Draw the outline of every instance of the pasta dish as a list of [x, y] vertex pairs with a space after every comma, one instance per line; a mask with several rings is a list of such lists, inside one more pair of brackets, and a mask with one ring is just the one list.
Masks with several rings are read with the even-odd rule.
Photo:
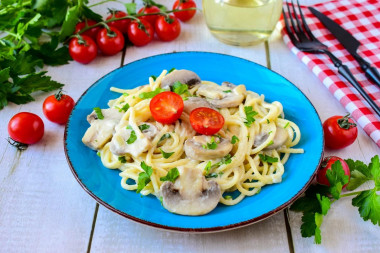
[[82, 140], [85, 145], [97, 151], [105, 168], [120, 170], [121, 185], [124, 189], [135, 191], [143, 195], [155, 195], [169, 212], [185, 215], [203, 215], [213, 210], [219, 202], [226, 205], [235, 205], [248, 196], [258, 194], [265, 185], [281, 182], [284, 171], [284, 165], [292, 153], [303, 153], [303, 149], [293, 147], [300, 141], [301, 135], [298, 125], [286, 119], [280, 101], [266, 102], [264, 96], [247, 90], [245, 86], [224, 82], [220, 85], [211, 81], [204, 81], [194, 72], [187, 70], [175, 70], [167, 72], [165, 69], [158, 77], [153, 76], [149, 77], [149, 83], [129, 90], [112, 87], [110, 91], [120, 93], [120, 97], [108, 103], [109, 108], [103, 109], [96, 107], [87, 119], [90, 124]]

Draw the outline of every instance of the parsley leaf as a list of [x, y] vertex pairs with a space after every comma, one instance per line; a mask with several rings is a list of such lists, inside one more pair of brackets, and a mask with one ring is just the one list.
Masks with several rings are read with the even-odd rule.
[[168, 74], [174, 71], [175, 70], [177, 69], [173, 67], [174, 68], [171, 68], [168, 72]]
[[166, 139], [171, 138], [171, 137], [170, 133], [166, 133], [163, 135], [162, 136], [159, 141], [160, 142]]
[[150, 125], [146, 124], [143, 124], [137, 127], [141, 130], [139, 131], [143, 131], [146, 130], [150, 128]]
[[250, 127], [251, 126], [253, 122], [255, 122], [254, 116], [256, 116], [258, 114], [255, 110], [254, 112], [252, 106], [245, 106], [244, 109], [244, 111], [246, 115], [246, 121], [243, 123], [248, 127]]
[[126, 10], [129, 15], [136, 14], [136, 3], [124, 3], [124, 5], [126, 9]]
[[340, 199], [340, 194], [342, 190], [343, 185], [347, 184], [349, 179], [348, 175], [345, 175], [341, 162], [338, 160], [331, 165], [331, 170], [327, 170], [326, 172], [326, 176], [330, 184], [330, 192], [332, 196], [336, 199]]
[[162, 177], [160, 177], [160, 180], [163, 181], [168, 181], [175, 182], [175, 181], [179, 176], [179, 172], [177, 168], [175, 168], [177, 167], [173, 168], [168, 172], [166, 176]]
[[238, 137], [234, 135], [231, 140], [231, 144], [234, 144], [240, 141]]
[[149, 76], [155, 81], [157, 78], [157, 76], [153, 75]]
[[123, 156], [119, 156], [118, 159], [121, 163], [126, 163], [127, 162], [125, 157]]
[[269, 156], [269, 155], [264, 154], [263, 156], [263, 154], [259, 154], [260, 160], [264, 162], [273, 163], [274, 163], [278, 162], [278, 158]]
[[204, 169], [205, 173], [205, 175], [208, 175], [210, 173], [211, 165], [212, 167], [212, 163], [210, 160], [206, 165]]
[[144, 172], [139, 173], [138, 182], [137, 193], [140, 193], [143, 189], [151, 180], [150, 178], [153, 172], [152, 167], [147, 165], [146, 165], [144, 161], [142, 161], [140, 165]]
[[139, 98], [144, 99], [148, 99], [152, 98], [158, 94], [162, 92], [167, 91], [165, 89], [157, 88], [153, 91], [140, 93], [139, 96]]
[[182, 94], [187, 92], [188, 90], [188, 86], [185, 84], [180, 83], [182, 82], [176, 81], [171, 88], [171, 92], [172, 91], [180, 95], [182, 95]]
[[167, 153], [165, 152], [160, 148], [161, 153], [164, 158], [167, 159], [171, 157], [174, 153], [175, 152], [169, 152]]
[[96, 107], [92, 109], [95, 111], [95, 112], [97, 116], [97, 118], [101, 120], [105, 118], [104, 117], [100, 108], [98, 107]]
[[227, 93], [231, 93], [233, 91], [231, 90], [225, 90], [222, 92]]
[[215, 150], [217, 148], [217, 144], [220, 142], [216, 141], [215, 142], [215, 138], [216, 137], [212, 136], [210, 142], [211, 143], [206, 143], [206, 145], [202, 145], [203, 148], [206, 149]]
[[135, 132], [136, 131], [132, 130], [130, 136], [126, 142], [128, 143], [126, 144], [132, 144], [136, 141], [137, 137]]
[[119, 112], [123, 112], [121, 111], [126, 112], [130, 107], [130, 106], [127, 102], [126, 104], [122, 106], [123, 107], [119, 109]]

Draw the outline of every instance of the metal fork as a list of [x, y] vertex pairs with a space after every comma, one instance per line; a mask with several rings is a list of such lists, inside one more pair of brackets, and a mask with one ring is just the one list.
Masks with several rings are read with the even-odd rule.
[[[293, 44], [301, 51], [316, 54], [326, 54], [330, 58], [334, 65], [334, 66], [338, 68], [338, 72], [349, 82], [353, 85], [353, 86], [360, 94], [369, 104], [377, 114], [380, 117], [380, 109], [378, 105], [371, 98], [365, 91], [355, 78], [347, 66], [343, 64], [338, 58], [329, 51], [327, 46], [321, 43], [318, 39], [314, 37], [305, 20], [304, 16], [300, 7], [299, 1], [297, 0], [297, 4], [298, 10], [301, 20], [298, 16], [294, 2], [291, 0], [292, 12], [288, 3], [287, 6], [288, 13], [289, 18], [286, 17], [284, 10], [282, 10], [285, 23], [285, 27], [288, 34]], [[290, 20], [290, 24], [288, 20], [288, 18]]]

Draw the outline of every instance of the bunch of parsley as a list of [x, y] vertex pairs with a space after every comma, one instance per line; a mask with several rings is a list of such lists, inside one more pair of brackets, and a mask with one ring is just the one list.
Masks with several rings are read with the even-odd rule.
[[93, 12], [86, 5], [88, 1], [80, 0], [2, 0], [0, 3], [0, 111], [10, 102], [17, 104], [24, 104], [34, 100], [31, 94], [37, 91], [49, 91], [63, 87], [61, 83], [51, 80], [51, 77], [46, 75], [46, 71], [41, 70], [45, 64], [53, 66], [67, 64], [71, 58], [68, 52], [67, 45], [61, 45], [63, 41], [74, 32], [75, 24], [81, 19], [85, 17], [99, 21], [101, 20], [101, 16]]
[[[371, 163], [367, 166], [362, 161], [345, 160], [349, 166], [351, 174], [351, 180], [345, 174], [340, 161], [335, 162], [331, 167], [331, 170], [327, 170], [326, 176], [331, 186], [316, 185], [312, 186], [305, 192], [305, 196], [301, 197], [291, 206], [290, 210], [298, 212], [303, 212], [301, 230], [302, 237], [315, 237], [315, 243], [321, 244], [321, 232], [320, 228], [323, 222], [323, 218], [328, 212], [332, 203], [342, 197], [355, 196], [352, 200], [352, 205], [358, 208], [359, 214], [365, 221], [369, 220], [375, 225], [380, 225], [380, 197], [377, 193], [380, 189], [380, 167], [379, 156], [377, 155], [371, 159]], [[374, 181], [374, 187], [372, 189], [341, 194], [343, 186], [348, 183], [347, 190], [353, 191], [367, 181]]]

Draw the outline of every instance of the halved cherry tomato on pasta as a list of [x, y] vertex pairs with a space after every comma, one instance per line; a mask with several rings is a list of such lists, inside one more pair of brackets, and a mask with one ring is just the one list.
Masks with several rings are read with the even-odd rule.
[[217, 133], [223, 127], [224, 123], [224, 117], [217, 111], [213, 109], [205, 107], [201, 107], [194, 109], [190, 114], [190, 123], [194, 130], [199, 133], [201, 134], [208, 135], [213, 135]]
[[183, 100], [181, 96], [175, 93], [170, 91], [166, 91], [158, 94], [151, 99], [150, 106], [150, 110], [152, 115], [155, 120], [161, 123], [165, 124], [169, 124], [173, 123], [181, 116], [184, 106]]

